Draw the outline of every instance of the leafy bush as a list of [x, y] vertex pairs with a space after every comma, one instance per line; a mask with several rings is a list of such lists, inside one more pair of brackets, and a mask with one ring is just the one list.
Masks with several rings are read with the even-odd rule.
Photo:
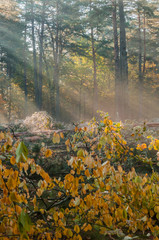
[[[106, 114], [100, 122], [92, 121], [88, 126], [83, 128], [75, 127], [75, 134], [65, 142], [67, 151], [72, 155], [68, 161], [70, 172], [65, 175], [64, 179], [51, 178], [34, 160], [28, 157], [28, 150], [23, 142], [16, 141], [13, 145], [13, 138], [10, 133], [0, 133], [0, 137], [1, 145], [0, 150], [1, 154], [0, 169], [0, 204], [1, 208], [0, 213], [0, 237], [5, 240], [10, 239], [64, 239], [81, 240], [86, 232], [96, 231], [100, 234], [109, 236], [116, 235], [123, 239], [129, 234], [138, 234], [138, 231], [152, 234], [157, 240], [159, 235], [159, 177], [158, 173], [153, 171], [151, 175], [138, 175], [133, 167], [128, 173], [124, 169], [124, 165], [130, 157], [133, 159], [140, 157], [143, 161], [142, 154], [142, 150], [154, 148], [157, 153], [159, 146], [159, 140], [153, 138], [148, 147], [144, 143], [134, 148], [130, 148], [121, 134], [121, 125], [118, 123], [113, 123]], [[62, 134], [55, 133], [53, 137], [54, 144], [58, 143], [63, 136]], [[44, 153], [45, 159], [52, 156], [52, 151], [48, 148]], [[136, 149], [137, 155], [133, 156]]]

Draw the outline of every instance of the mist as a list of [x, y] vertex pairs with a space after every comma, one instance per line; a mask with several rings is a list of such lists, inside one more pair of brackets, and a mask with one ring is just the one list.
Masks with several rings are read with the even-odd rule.
[[102, 1], [92, 1], [64, 0], [60, 1], [42, 0], [37, 1], [31, 0], [6, 0], [5, 4], [0, 1], [0, 56], [0, 123], [8, 123], [25, 118], [39, 111], [46, 111], [55, 121], [72, 122], [87, 121], [94, 117], [99, 117], [98, 111], [108, 112], [114, 121], [123, 121], [127, 120], [136, 121], [159, 121], [158, 107], [159, 102], [159, 4], [155, 1], [126, 1], [122, 0]]

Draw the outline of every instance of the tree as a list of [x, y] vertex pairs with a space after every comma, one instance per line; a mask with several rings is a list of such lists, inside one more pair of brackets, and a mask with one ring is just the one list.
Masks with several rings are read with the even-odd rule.
[[121, 111], [120, 110], [120, 96], [121, 92], [120, 91], [120, 70], [119, 53], [118, 37], [117, 26], [117, 4], [116, 0], [112, 0], [112, 5], [113, 13], [112, 11], [113, 27], [114, 45], [114, 52], [115, 70], [115, 114], [117, 119], [116, 119], [118, 122], [118, 115]]
[[39, 90], [38, 79], [38, 75], [37, 70], [38, 72], [37, 61], [36, 47], [35, 30], [35, 14], [34, 10], [35, 6], [34, 4], [34, 0], [31, 0], [30, 4], [31, 10], [31, 22], [32, 36], [32, 40], [33, 54], [33, 58], [34, 74], [34, 81], [35, 97], [35, 102], [37, 107], [39, 107]]
[[128, 109], [127, 102], [128, 104], [128, 71], [127, 52], [126, 40], [125, 21], [125, 16], [124, 9], [123, 0], [119, 0], [119, 9], [120, 27], [120, 77], [121, 95], [120, 93], [121, 99], [121, 113], [119, 113], [121, 118], [124, 119], [127, 117]]
[[39, 53], [40, 51], [39, 56], [39, 108], [41, 111], [42, 107], [42, 94], [43, 78], [43, 57], [44, 49], [43, 51], [44, 37], [44, 31], [45, 17], [46, 5], [46, 1], [43, 1], [42, 6], [42, 11], [40, 15], [41, 17], [41, 28], [39, 34]]
[[[26, 57], [27, 53], [27, 10], [28, 4], [27, 0], [26, 0], [25, 7], [25, 13], [24, 28], [24, 83], [25, 99], [25, 108], [26, 110], [27, 111], [28, 94], [27, 83], [27, 55]], [[26, 113], [27, 116], [27, 112], [26, 111]]]

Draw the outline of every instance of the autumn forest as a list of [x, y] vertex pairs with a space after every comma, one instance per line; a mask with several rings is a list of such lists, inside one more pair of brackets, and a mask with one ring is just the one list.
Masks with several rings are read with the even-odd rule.
[[159, 101], [159, 4], [158, 0], [6, 0], [0, 0], [0, 240], [149, 240], [159, 240], [159, 115], [158, 111]]

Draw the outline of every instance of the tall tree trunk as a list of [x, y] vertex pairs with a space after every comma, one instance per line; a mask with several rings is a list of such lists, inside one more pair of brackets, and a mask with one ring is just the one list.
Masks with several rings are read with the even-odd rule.
[[[24, 85], [25, 101], [25, 112], [27, 116], [27, 104], [28, 98], [27, 83], [27, 64], [26, 49], [27, 47], [26, 46], [27, 30], [27, 18], [25, 14], [25, 19], [24, 34], [24, 63], [23, 61], [24, 67]], [[26, 15], [27, 11], [27, 0], [26, 0], [25, 13]]]
[[96, 57], [94, 42], [94, 34], [93, 27], [91, 27], [91, 37], [92, 49], [93, 65], [93, 116], [97, 114], [96, 113], [98, 109], [98, 91], [97, 87], [98, 89], [97, 84], [97, 72]]
[[144, 10], [144, 53], [143, 66], [143, 76], [145, 73], [146, 65], [145, 67], [146, 63], [146, 14]]
[[44, 48], [43, 50], [43, 60], [45, 64], [46, 75], [49, 91], [49, 97], [48, 106], [48, 110], [49, 114], [52, 114], [52, 103], [51, 92], [52, 94], [51, 87], [51, 80], [49, 70], [49, 64], [46, 59], [44, 51]]
[[[93, 100], [92, 105], [93, 103], [92, 110], [93, 116], [97, 114], [96, 113], [98, 109], [98, 93], [97, 78], [97, 70], [96, 57], [94, 37], [94, 29], [91, 23], [90, 22], [91, 32], [91, 43], [92, 51], [93, 67]], [[90, 0], [90, 11], [92, 11], [92, 1]]]
[[55, 69], [56, 71], [55, 62], [56, 57], [55, 54], [56, 56], [55, 45], [55, 40], [53, 36], [52, 31], [49, 24], [47, 22], [47, 26], [49, 31], [52, 44], [52, 48], [54, 63], [53, 71], [53, 75], [52, 82], [50, 80], [50, 93], [51, 109], [51, 113], [53, 117], [57, 116], [55, 114], [55, 90], [56, 92], [55, 87], [55, 76], [56, 78]]
[[121, 117], [123, 120], [127, 118], [128, 116], [128, 67], [127, 58], [126, 43], [126, 39], [125, 22], [125, 16], [124, 9], [123, 0], [119, 0], [119, 8], [120, 26], [120, 81], [122, 90], [121, 95], [122, 97], [120, 102], [121, 106], [121, 114], [120, 112]]
[[55, 116], [56, 120], [59, 120], [60, 116], [59, 117], [60, 113], [60, 103], [59, 88], [59, 65], [57, 64], [55, 64], [54, 69], [54, 74], [55, 90], [56, 93], [55, 98]]
[[35, 102], [37, 107], [39, 107], [39, 95], [38, 82], [37, 67], [37, 62], [36, 49], [35, 34], [34, 18], [34, 2], [35, 1], [31, 0], [31, 23], [32, 33], [32, 37], [33, 53], [33, 57], [34, 73], [34, 84], [35, 98]]
[[45, 11], [45, 1], [43, 1], [42, 11], [41, 22], [41, 30], [39, 36], [40, 39], [39, 44], [40, 55], [39, 56], [39, 108], [41, 111], [42, 107], [42, 87], [43, 83], [42, 85], [43, 79], [43, 49], [44, 33], [44, 27]]
[[139, 96], [139, 119], [143, 118], [142, 117], [142, 113], [143, 109], [141, 108], [143, 108], [142, 103], [143, 87], [143, 83], [142, 68], [142, 46], [141, 31], [141, 20], [140, 11], [138, 8], [138, 32], [139, 48], [139, 94], [138, 92]]
[[117, 6], [116, 0], [112, 0], [112, 4], [113, 10], [112, 14], [113, 24], [113, 28], [114, 46], [114, 51], [115, 69], [115, 113], [116, 121], [119, 121], [119, 113], [121, 112], [120, 107], [121, 90], [120, 87], [120, 69], [119, 52], [118, 38], [117, 27], [117, 21], [116, 8], [116, 4]]
[[59, 82], [59, 16], [58, 18], [59, 12], [59, 5], [58, 0], [56, 2], [56, 37], [55, 41], [56, 45], [55, 55], [54, 74], [55, 90], [56, 91], [55, 104], [55, 116], [58, 121], [60, 117], [60, 103]]

